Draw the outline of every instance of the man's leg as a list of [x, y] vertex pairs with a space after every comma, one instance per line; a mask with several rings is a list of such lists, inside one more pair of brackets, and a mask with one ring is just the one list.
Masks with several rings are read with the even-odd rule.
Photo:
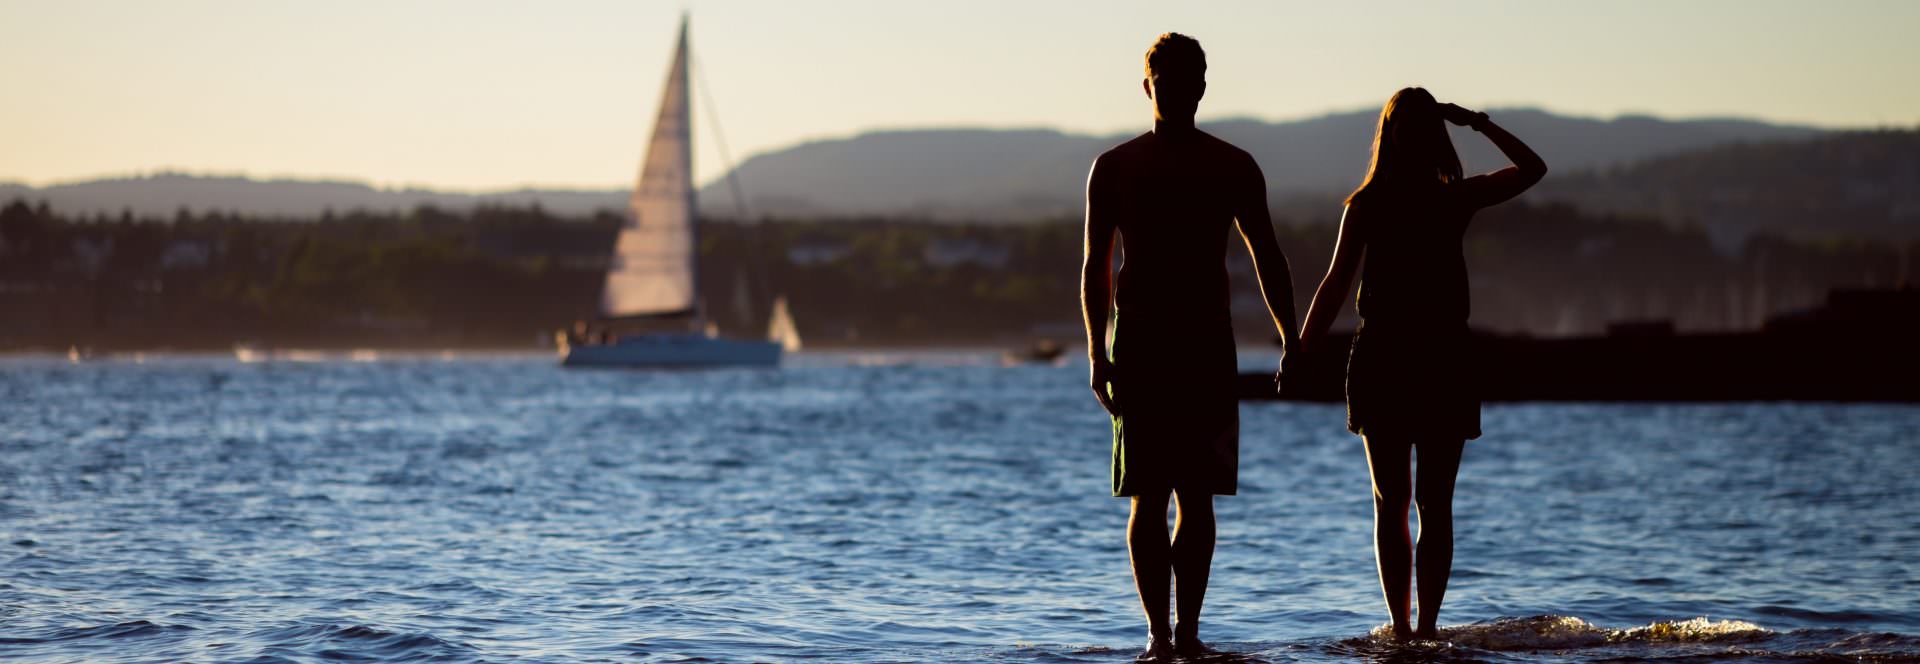
[[1211, 560], [1215, 546], [1216, 530], [1213, 495], [1200, 492], [1176, 492], [1177, 514], [1174, 539], [1172, 543], [1173, 569], [1176, 581], [1178, 628], [1177, 643], [1184, 652], [1200, 647], [1197, 635], [1199, 620], [1209, 577]]
[[1414, 495], [1420, 525], [1416, 551], [1419, 636], [1424, 639], [1437, 637], [1437, 618], [1450, 576], [1453, 547], [1452, 500], [1455, 481], [1464, 445], [1464, 440], [1424, 440], [1417, 445], [1418, 459]]
[[1378, 574], [1390, 617], [1395, 638], [1404, 639], [1412, 637], [1413, 632], [1408, 613], [1409, 588], [1412, 569], [1412, 549], [1408, 529], [1408, 509], [1411, 497], [1410, 464], [1410, 444], [1404, 439], [1374, 436], [1364, 436], [1373, 490], [1375, 549]]
[[1128, 546], [1135, 585], [1149, 624], [1151, 638], [1156, 642], [1170, 640], [1172, 636], [1168, 613], [1168, 604], [1170, 588], [1171, 553], [1166, 523], [1169, 494], [1165, 491], [1132, 496], [1130, 517], [1128, 524]]

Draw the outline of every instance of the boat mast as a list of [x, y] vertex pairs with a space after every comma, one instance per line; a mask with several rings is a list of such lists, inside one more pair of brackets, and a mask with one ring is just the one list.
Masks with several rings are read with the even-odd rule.
[[691, 96], [688, 92], [692, 86], [689, 35], [690, 14], [683, 11], [677, 42], [677, 49], [674, 62], [678, 69], [674, 77], [683, 85], [680, 96], [683, 117], [681, 149], [686, 153], [683, 159], [685, 166], [683, 185], [690, 242], [688, 261], [689, 265], [694, 328], [696, 332], [705, 332], [708, 326], [704, 299], [701, 295], [699, 268], [700, 224], [696, 192], [693, 182], [694, 174], [692, 146], [693, 118], [690, 108]]

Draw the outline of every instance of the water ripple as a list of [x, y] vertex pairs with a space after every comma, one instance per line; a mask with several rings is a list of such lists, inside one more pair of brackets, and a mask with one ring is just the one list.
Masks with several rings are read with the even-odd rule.
[[[963, 355], [891, 355], [876, 365], [856, 356], [801, 356], [785, 371], [566, 372], [544, 358], [245, 365], [210, 358], [76, 365], [28, 359], [0, 360], [0, 635], [0, 658], [102, 661], [373, 659], [407, 661], [1129, 661], [1145, 637], [1126, 567], [1125, 503], [1107, 497], [1108, 424], [1085, 394], [1083, 367], [994, 368]], [[1456, 566], [1441, 641], [1400, 644], [1373, 635], [1384, 618], [1371, 565], [1366, 462], [1337, 405], [1246, 404], [1240, 495], [1216, 501], [1222, 519], [1205, 633], [1233, 661], [1590, 661], [1597, 660], [1910, 661], [1919, 657], [1920, 524], [1920, 408], [1811, 404], [1560, 404], [1488, 406], [1483, 439], [1470, 445], [1458, 485]]]

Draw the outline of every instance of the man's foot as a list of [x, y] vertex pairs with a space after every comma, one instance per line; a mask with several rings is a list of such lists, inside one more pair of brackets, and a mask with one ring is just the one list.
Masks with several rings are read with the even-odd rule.
[[1170, 662], [1174, 655], [1174, 648], [1173, 643], [1170, 639], [1163, 637], [1156, 637], [1151, 640], [1149, 646], [1136, 658], [1135, 663], [1164, 662]]
[[1438, 641], [1439, 639], [1436, 626], [1423, 626], [1414, 633], [1414, 638], [1421, 640]]

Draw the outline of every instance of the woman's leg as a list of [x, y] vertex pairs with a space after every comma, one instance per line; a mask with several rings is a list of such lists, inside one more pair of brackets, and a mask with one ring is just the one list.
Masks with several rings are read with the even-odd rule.
[[1419, 628], [1417, 634], [1424, 639], [1437, 637], [1437, 619], [1450, 576], [1453, 548], [1452, 498], [1455, 481], [1465, 441], [1460, 439], [1444, 440], [1429, 439], [1418, 443], [1417, 477], [1415, 481], [1414, 498], [1420, 524], [1416, 556], [1418, 585]]
[[1412, 571], [1412, 552], [1408, 529], [1408, 508], [1411, 497], [1410, 460], [1410, 442], [1403, 438], [1363, 436], [1367, 453], [1373, 491], [1375, 550], [1378, 574], [1396, 638], [1407, 638], [1413, 635], [1408, 613], [1410, 576]]

